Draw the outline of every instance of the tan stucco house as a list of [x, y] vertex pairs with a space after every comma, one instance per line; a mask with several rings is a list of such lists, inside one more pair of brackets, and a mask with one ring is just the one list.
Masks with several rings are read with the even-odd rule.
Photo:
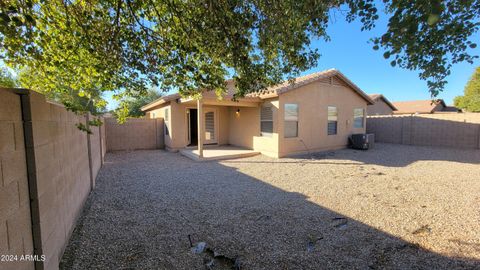
[[369, 96], [374, 102], [374, 104], [370, 105], [368, 105], [367, 110], [367, 114], [368, 116], [381, 115], [392, 115], [397, 109], [384, 95], [380, 94], [370, 94]]
[[[200, 155], [204, 145], [231, 145], [254, 150], [271, 157], [279, 157], [310, 152], [336, 149], [345, 147], [348, 142], [348, 135], [355, 133], [365, 133], [365, 120], [367, 105], [373, 104], [372, 99], [335, 68], [297, 78], [293, 84], [287, 82], [247, 96], [236, 101], [230, 100], [235, 90], [233, 81], [227, 81], [227, 93], [220, 101], [211, 90], [204, 92], [200, 100], [182, 97], [178, 94], [167, 95], [141, 108], [149, 118], [164, 118], [165, 127], [164, 131], [166, 148], [170, 150], [180, 150], [187, 147], [198, 147]], [[204, 134], [200, 138], [197, 134]]]

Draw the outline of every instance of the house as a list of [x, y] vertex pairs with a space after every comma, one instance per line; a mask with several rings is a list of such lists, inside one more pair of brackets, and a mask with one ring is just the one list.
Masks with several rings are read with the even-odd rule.
[[460, 110], [452, 106], [447, 106], [441, 98], [437, 100], [417, 100], [411, 101], [393, 102], [393, 105], [398, 109], [393, 114], [429, 114], [439, 112], [459, 112]]
[[141, 108], [149, 118], [164, 118], [165, 145], [168, 150], [180, 150], [190, 146], [198, 148], [198, 155], [202, 158], [204, 145], [231, 145], [253, 150], [272, 157], [280, 157], [316, 151], [331, 150], [345, 147], [348, 142], [348, 135], [355, 133], [365, 133], [365, 117], [367, 105], [373, 104], [372, 99], [340, 72], [335, 69], [331, 69], [297, 78], [293, 84], [285, 82], [260, 92], [250, 94], [235, 101], [231, 100], [235, 89], [233, 81], [227, 81], [227, 93], [220, 101], [212, 91], [205, 91], [199, 100], [182, 97], [178, 94], [167, 95]]
[[367, 108], [367, 114], [368, 116], [379, 115], [392, 115], [397, 109], [388, 99], [381, 94], [370, 94], [369, 97], [374, 101], [374, 105], [368, 105]]

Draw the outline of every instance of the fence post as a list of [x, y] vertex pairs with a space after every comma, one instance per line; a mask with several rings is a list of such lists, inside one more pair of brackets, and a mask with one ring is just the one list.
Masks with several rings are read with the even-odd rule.
[[100, 159], [101, 165], [102, 167], [104, 163], [103, 154], [103, 149], [102, 136], [104, 136], [104, 134], [102, 132], [102, 126], [104, 125], [104, 121], [102, 121], [102, 118], [98, 118], [101, 120], [102, 125], [98, 126], [99, 138], [100, 155]]
[[[92, 159], [91, 142], [91, 138], [89, 133], [87, 131], [87, 149], [89, 166], [90, 184], [90, 190], [93, 190], [94, 186], [93, 170], [92, 165]], [[87, 130], [90, 130], [89, 119], [89, 113], [88, 111], [85, 115], [86, 125]]]
[[477, 148], [480, 149], [480, 123], [478, 124], [477, 137]]

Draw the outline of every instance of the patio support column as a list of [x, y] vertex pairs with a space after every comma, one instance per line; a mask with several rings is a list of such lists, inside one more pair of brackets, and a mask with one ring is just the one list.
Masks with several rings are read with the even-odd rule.
[[205, 134], [204, 131], [204, 123], [205, 123], [203, 119], [203, 101], [201, 97], [197, 100], [197, 117], [198, 123], [197, 125], [198, 129], [197, 133], [198, 141], [198, 150], [199, 158], [203, 158], [203, 143]]

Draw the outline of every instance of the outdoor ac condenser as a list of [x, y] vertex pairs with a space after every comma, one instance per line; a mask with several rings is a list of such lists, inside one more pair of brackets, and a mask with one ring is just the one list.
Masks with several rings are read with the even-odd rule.
[[352, 134], [349, 138], [349, 145], [351, 148], [364, 150], [368, 150], [368, 149], [373, 147], [374, 145], [374, 134]]

